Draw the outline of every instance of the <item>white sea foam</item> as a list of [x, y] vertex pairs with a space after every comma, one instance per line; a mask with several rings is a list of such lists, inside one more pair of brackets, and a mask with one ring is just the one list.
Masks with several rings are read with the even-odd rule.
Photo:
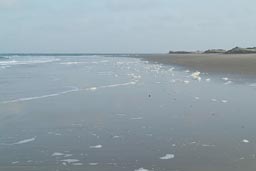
[[125, 114], [116, 114], [116, 116], [123, 117], [128, 116]]
[[4, 104], [12, 103], [25, 101], [29, 101], [33, 100], [46, 98], [51, 97], [57, 96], [60, 94], [48, 94], [50, 95], [37, 96], [33, 97], [21, 98], [7, 101], [1, 102]]
[[22, 140], [8, 145], [19, 145], [28, 143], [32, 142], [36, 140], [36, 137], [32, 137], [34, 138], [26, 139]]
[[91, 149], [99, 149], [103, 147], [102, 145], [96, 145], [94, 146], [90, 146]]
[[172, 159], [176, 156], [173, 154], [167, 154], [164, 156], [159, 158], [162, 160], [167, 160]]
[[78, 88], [74, 88], [74, 89], [69, 90], [57, 93], [50, 94], [46, 95], [38, 96], [30, 97], [20, 98], [12, 100], [4, 101], [0, 102], [0, 103], [4, 104], [13, 103], [27, 101], [42, 99], [47, 98], [53, 97], [66, 94], [69, 93], [79, 91], [79, 89]]
[[61, 136], [63, 134], [59, 133], [53, 132], [48, 132], [49, 135]]
[[133, 120], [142, 120], [144, 118], [142, 117], [134, 117], [129, 119]]
[[195, 97], [195, 100], [200, 100], [200, 97]]
[[84, 64], [88, 64], [88, 62], [63, 62], [59, 64], [64, 65], [73, 65]]
[[82, 163], [72, 163], [72, 165], [77, 166], [82, 166], [84, 164]]
[[70, 157], [74, 155], [72, 154], [64, 154], [65, 159], [66, 157]]
[[207, 147], [215, 147], [216, 145], [207, 144], [203, 144], [200, 146]]
[[5, 69], [13, 66], [22, 65], [30, 65], [41, 64], [55, 62], [61, 60], [56, 58], [51, 59], [45, 58], [47, 59], [36, 59], [22, 60], [18, 61], [20, 60], [8, 60], [0, 61], [0, 69]]
[[204, 81], [209, 82], [212, 80], [209, 78], [208, 78]]
[[11, 66], [0, 66], [0, 70], [1, 68], [2, 70], [10, 67]]
[[191, 82], [187, 80], [184, 80], [185, 85], [186, 84], [189, 84]]
[[150, 171], [150, 170], [142, 168], [138, 168], [140, 169], [136, 169], [133, 171]]
[[249, 143], [250, 141], [246, 139], [242, 140], [243, 143]]
[[137, 83], [134, 81], [132, 81], [130, 82], [118, 84], [114, 84], [102, 86], [96, 87], [85, 88], [85, 89], [74, 88], [70, 90], [60, 92], [56, 93], [50, 94], [39, 96], [28, 97], [15, 99], [13, 100], [9, 100], [0, 102], [0, 104], [3, 103], [1, 104], [15, 103], [19, 102], [35, 100], [47, 98], [63, 95], [74, 92], [83, 91], [94, 91], [98, 89], [111, 88], [119, 87], [124, 86], [134, 85]]
[[100, 163], [89, 163], [90, 166], [96, 166]]
[[51, 155], [54, 157], [60, 156], [64, 156], [65, 154], [59, 152], [55, 152]]
[[214, 99], [211, 99], [212, 102], [217, 102], [219, 100], [212, 98]]
[[76, 61], [62, 62], [58, 64], [65, 65], [72, 65], [87, 64], [96, 64], [110, 62], [107, 60], [103, 60], [99, 61], [89, 61], [91, 62], [85, 61]]
[[232, 81], [228, 81], [223, 84], [228, 85], [232, 83]]
[[4, 61], [0, 61], [0, 65], [5, 66], [21, 65], [25, 65], [38, 64], [49, 63], [58, 61], [61, 59], [54, 58], [52, 59], [44, 59], [36, 60], [38, 59], [25, 60], [21, 61], [13, 60]]
[[230, 79], [226, 77], [223, 77], [222, 80], [227, 81]]
[[102, 86], [96, 87], [92, 87], [84, 89], [81, 90], [84, 90], [95, 91], [95, 90], [107, 88], [113, 88], [123, 86], [135, 85], [137, 83], [133, 81], [131, 82], [123, 83], [119, 84], [115, 84]]
[[253, 83], [248, 86], [255, 87], [256, 87], [256, 83]]
[[92, 87], [90, 88], [87, 89], [93, 91], [97, 90], [97, 87]]
[[115, 72], [109, 71], [105, 71], [103, 72], [97, 72], [97, 75], [105, 76], [118, 75], [114, 73]]
[[173, 72], [175, 68], [173, 67], [168, 70], [168, 71]]
[[130, 73], [126, 75], [128, 75], [128, 76], [135, 80], [137, 80], [141, 78], [141, 75], [137, 75], [133, 73]]
[[228, 103], [228, 100], [221, 100], [222, 103]]
[[60, 161], [65, 162], [70, 164], [73, 163], [76, 163], [80, 161], [81, 160], [75, 159], [65, 159]]

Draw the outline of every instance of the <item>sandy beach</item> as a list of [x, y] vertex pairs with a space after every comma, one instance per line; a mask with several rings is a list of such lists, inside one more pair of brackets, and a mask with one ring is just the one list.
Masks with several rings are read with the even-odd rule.
[[157, 63], [173, 65], [177, 65], [183, 67], [190, 68], [188, 69], [198, 70], [203, 72], [216, 73], [232, 74], [239, 75], [244, 75], [252, 77], [255, 77], [256, 71], [256, 54], [160, 54], [154, 55], [148, 55], [142, 56], [142, 59]]

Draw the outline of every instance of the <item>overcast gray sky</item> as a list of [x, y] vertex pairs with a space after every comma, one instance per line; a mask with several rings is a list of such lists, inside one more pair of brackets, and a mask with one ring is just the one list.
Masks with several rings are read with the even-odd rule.
[[236, 46], [256, 46], [256, 0], [0, 0], [0, 52], [98, 52], [140, 53], [165, 52], [169, 50], [204, 50], [210, 48], [230, 48]]

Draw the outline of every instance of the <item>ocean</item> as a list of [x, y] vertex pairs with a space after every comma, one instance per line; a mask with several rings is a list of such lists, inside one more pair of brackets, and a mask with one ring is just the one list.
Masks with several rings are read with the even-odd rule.
[[256, 137], [254, 132], [256, 128], [255, 119], [256, 84], [254, 82], [224, 74], [220, 75], [189, 70], [176, 66], [163, 65], [142, 60], [133, 55], [63, 54], [8, 54], [0, 56], [0, 170], [7, 171], [79, 171], [83, 170], [98, 171], [226, 171], [256, 170]]

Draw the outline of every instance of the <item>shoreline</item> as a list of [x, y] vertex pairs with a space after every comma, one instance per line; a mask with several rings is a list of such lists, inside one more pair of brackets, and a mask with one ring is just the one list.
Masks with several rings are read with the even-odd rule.
[[145, 61], [152, 62], [167, 65], [174, 65], [188, 69], [196, 70], [202, 72], [217, 74], [228, 74], [244, 76], [254, 78], [256, 78], [256, 54], [154, 54], [150, 55], [145, 55], [137, 57]]

